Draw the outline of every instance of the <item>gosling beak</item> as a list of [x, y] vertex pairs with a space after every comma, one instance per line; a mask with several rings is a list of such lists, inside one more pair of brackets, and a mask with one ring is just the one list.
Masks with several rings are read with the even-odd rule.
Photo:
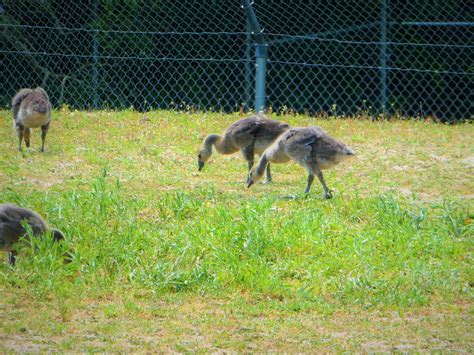
[[205, 164], [204, 162], [198, 161], [198, 171], [201, 171], [203, 168]]
[[347, 147], [346, 146], [345, 153], [348, 156], [354, 156], [355, 154], [355, 153], [351, 148]]
[[255, 183], [251, 180], [250, 180], [247, 185], [247, 188], [249, 188]]

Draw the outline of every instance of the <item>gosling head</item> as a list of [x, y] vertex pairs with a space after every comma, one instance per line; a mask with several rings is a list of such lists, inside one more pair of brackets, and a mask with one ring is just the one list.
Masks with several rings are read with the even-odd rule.
[[41, 88], [37, 88], [28, 94], [24, 99], [24, 104], [29, 114], [47, 114], [50, 109], [50, 104], [48, 96], [45, 91]]
[[65, 239], [64, 234], [60, 231], [56, 229], [52, 229], [51, 232], [53, 239], [58, 242]]
[[353, 149], [346, 145], [345, 144], [342, 148], [340, 155], [339, 153], [340, 159], [341, 161], [352, 157], [356, 155], [356, 154]]
[[332, 165], [338, 164], [345, 160], [354, 156], [355, 152], [350, 147], [343, 143], [339, 141], [335, 141], [333, 147], [333, 152], [332, 154], [327, 156], [327, 160], [329, 161], [331, 167]]
[[34, 113], [38, 113], [43, 114], [47, 113], [48, 109], [48, 104], [44, 99], [40, 98], [32, 102], [30, 107], [32, 112]]
[[251, 188], [250, 187], [261, 179], [263, 175], [263, 173], [264, 169], [260, 175], [258, 172], [257, 166], [254, 166], [249, 173], [247, 181], [247, 188]]
[[202, 149], [198, 154], [198, 171], [201, 171], [209, 159], [211, 155], [211, 152], [207, 151], [206, 149]]

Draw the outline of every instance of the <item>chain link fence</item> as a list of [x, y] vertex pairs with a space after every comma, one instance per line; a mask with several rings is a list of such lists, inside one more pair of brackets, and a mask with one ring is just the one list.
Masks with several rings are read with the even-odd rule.
[[[154, 0], [90, 0], [86, 1], [22, 0], [5, 0], [0, 7], [0, 106], [7, 107], [18, 88], [40, 86], [46, 89], [56, 107], [64, 104], [81, 109], [134, 107], [140, 110], [157, 109], [238, 111], [253, 109], [255, 93], [255, 38], [240, 0]], [[393, 0], [339, 1], [285, 1], [256, 0], [252, 6], [261, 29], [268, 55], [266, 67], [266, 105], [275, 112], [290, 111], [318, 114], [354, 115], [362, 112], [376, 115], [382, 112], [412, 116], [434, 116], [442, 120], [473, 119], [474, 55], [474, 7], [472, 2], [451, 0], [402, 2]]]

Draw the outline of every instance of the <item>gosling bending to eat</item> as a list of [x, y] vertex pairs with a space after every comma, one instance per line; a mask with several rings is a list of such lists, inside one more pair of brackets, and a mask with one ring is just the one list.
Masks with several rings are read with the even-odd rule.
[[[240, 150], [244, 159], [248, 162], [248, 170], [250, 170], [254, 164], [254, 154], [262, 154], [265, 149], [281, 134], [291, 127], [286, 123], [270, 119], [262, 114], [257, 114], [246, 118], [242, 119], [235, 122], [228, 127], [223, 135], [213, 134], [207, 136], [198, 155], [198, 170], [201, 171], [212, 154], [212, 145], [219, 154], [232, 154]], [[269, 165], [267, 163], [267, 181], [271, 182], [271, 174]]]
[[269, 163], [285, 163], [292, 160], [305, 168], [308, 173], [307, 183], [305, 193], [309, 192], [315, 176], [317, 176], [324, 189], [325, 198], [331, 198], [332, 194], [325, 182], [323, 175], [322, 170], [331, 168], [347, 158], [356, 155], [350, 147], [327, 134], [321, 127], [299, 127], [290, 129], [284, 133], [269, 147], [264, 151], [257, 165], [252, 168], [249, 175], [248, 188], [261, 179], [266, 167]]
[[29, 209], [22, 208], [10, 203], [0, 204], [0, 251], [5, 251], [9, 252], [9, 259], [10, 265], [14, 266], [16, 259], [16, 252], [14, 249], [14, 244], [18, 242], [21, 237], [26, 237], [28, 234], [25, 228], [25, 224], [29, 225], [34, 236], [51, 233], [55, 241], [59, 241], [64, 239], [64, 235], [58, 230], [54, 229], [50, 229], [42, 217], [35, 212]]

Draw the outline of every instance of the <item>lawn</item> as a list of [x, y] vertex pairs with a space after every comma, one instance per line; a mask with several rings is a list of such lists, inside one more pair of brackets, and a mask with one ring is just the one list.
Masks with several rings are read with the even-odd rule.
[[0, 203], [9, 201], [35, 210], [66, 235], [67, 241], [57, 246], [47, 239], [34, 241], [33, 247], [22, 246], [16, 267], [11, 269], [3, 252], [0, 261], [0, 352], [19, 351], [272, 351], [420, 351], [473, 352], [473, 305], [474, 133], [473, 124], [445, 125], [424, 121], [402, 120], [373, 122], [369, 120], [331, 117], [325, 119], [296, 115], [273, 116], [295, 126], [318, 125], [353, 148], [358, 156], [324, 173], [328, 185], [334, 192], [333, 200], [324, 200], [322, 188], [316, 180], [309, 195], [302, 194], [307, 180], [304, 169], [293, 163], [272, 166], [273, 183], [245, 188], [246, 163], [239, 155], [225, 156], [214, 154], [202, 172], [197, 171], [197, 152], [205, 135], [223, 131], [240, 114], [117, 111], [74, 112], [65, 108], [54, 112], [44, 153], [40, 153], [40, 132], [32, 131], [32, 147], [19, 153], [10, 111], [0, 111]]

